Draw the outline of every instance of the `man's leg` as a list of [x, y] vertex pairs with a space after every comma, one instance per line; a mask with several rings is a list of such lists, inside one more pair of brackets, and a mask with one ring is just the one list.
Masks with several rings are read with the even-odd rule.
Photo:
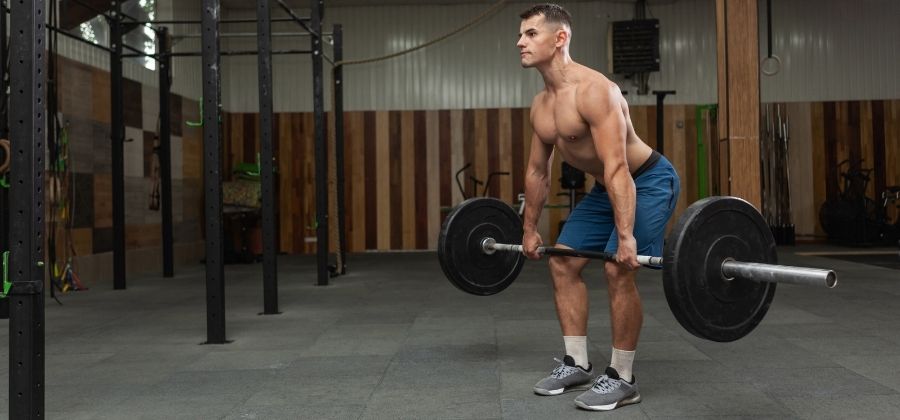
[[558, 395], [569, 389], [590, 383], [594, 378], [587, 354], [587, 339], [586, 334], [588, 310], [588, 299], [586, 287], [581, 277], [582, 270], [587, 263], [586, 259], [552, 256], [549, 260], [553, 280], [555, 301], [567, 354], [550, 375], [537, 383], [534, 388], [535, 393], [541, 395]]
[[643, 320], [642, 305], [636, 285], [636, 270], [629, 270], [613, 262], [605, 262], [605, 269], [608, 286], [612, 335], [613, 353], [611, 366], [618, 372], [621, 378], [627, 381], [632, 381], [632, 364], [634, 352], [636, 348]]
[[[554, 287], [554, 296], [558, 317], [563, 335], [566, 349], [566, 354], [572, 357], [575, 364], [589, 370], [590, 366], [587, 350], [587, 323], [589, 308], [587, 289], [581, 274], [588, 261], [588, 259], [554, 256], [550, 258], [550, 266]], [[560, 248], [569, 248], [564, 245], [556, 245]]]
[[[585, 336], [587, 329], [587, 322], [589, 307], [587, 289], [582, 277], [582, 271], [589, 260], [584, 258], [579, 258], [559, 256], [550, 256], [549, 261], [550, 269], [554, 287], [554, 295], [557, 312], [561, 328], [564, 336]], [[556, 247], [570, 249], [566, 246], [559, 244]]]
[[613, 349], [610, 367], [606, 369], [605, 374], [599, 377], [591, 388], [576, 398], [574, 403], [579, 407], [590, 410], [611, 410], [622, 406], [640, 402], [641, 397], [631, 372], [631, 366], [642, 323], [642, 310], [640, 300], [635, 283], [636, 271], [629, 270], [613, 262], [606, 262], [605, 267], [610, 303], [611, 325], [613, 340]]

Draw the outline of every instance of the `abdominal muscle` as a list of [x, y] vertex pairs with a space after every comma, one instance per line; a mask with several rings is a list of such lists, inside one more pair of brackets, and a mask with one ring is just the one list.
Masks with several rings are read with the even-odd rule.
[[[604, 165], [597, 152], [590, 134], [579, 136], [557, 137], [554, 145], [561, 158], [570, 165], [594, 177], [598, 183], [604, 184]], [[639, 138], [633, 131], [629, 122], [629, 133], [626, 145], [626, 158], [629, 172], [634, 173], [650, 156], [652, 149]]]

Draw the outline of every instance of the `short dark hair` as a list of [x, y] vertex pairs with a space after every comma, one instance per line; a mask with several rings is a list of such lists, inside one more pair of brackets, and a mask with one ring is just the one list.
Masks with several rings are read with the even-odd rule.
[[552, 3], [545, 3], [543, 4], [537, 4], [524, 11], [520, 15], [521, 19], [528, 19], [539, 14], [544, 16], [546, 22], [561, 24], [563, 24], [571, 28], [571, 15], [560, 5]]

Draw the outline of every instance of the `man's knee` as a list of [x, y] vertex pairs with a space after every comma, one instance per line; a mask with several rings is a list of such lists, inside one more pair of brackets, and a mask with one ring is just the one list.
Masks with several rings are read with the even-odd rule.
[[604, 266], [607, 282], [610, 288], [614, 290], [623, 287], [633, 287], [637, 271], [629, 269], [615, 262], [607, 261]]
[[583, 265], [583, 264], [575, 258], [562, 256], [549, 256], [549, 265], [553, 279], [557, 282], [579, 278]]

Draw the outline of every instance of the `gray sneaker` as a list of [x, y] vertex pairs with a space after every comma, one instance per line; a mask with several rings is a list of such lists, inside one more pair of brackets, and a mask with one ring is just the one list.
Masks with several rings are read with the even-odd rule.
[[587, 391], [578, 396], [575, 400], [575, 404], [582, 409], [598, 411], [611, 410], [623, 406], [637, 403], [641, 401], [641, 397], [639, 393], [635, 378], [633, 377], [631, 383], [621, 379], [616, 371], [611, 367], [607, 367], [604, 375], [597, 378], [592, 387]]
[[559, 364], [551, 373], [551, 375], [543, 379], [533, 387], [535, 394], [549, 396], [562, 394], [568, 389], [589, 384], [594, 378], [590, 364], [587, 370], [579, 366], [576, 366], [572, 357], [566, 355], [563, 360], [555, 359]]

